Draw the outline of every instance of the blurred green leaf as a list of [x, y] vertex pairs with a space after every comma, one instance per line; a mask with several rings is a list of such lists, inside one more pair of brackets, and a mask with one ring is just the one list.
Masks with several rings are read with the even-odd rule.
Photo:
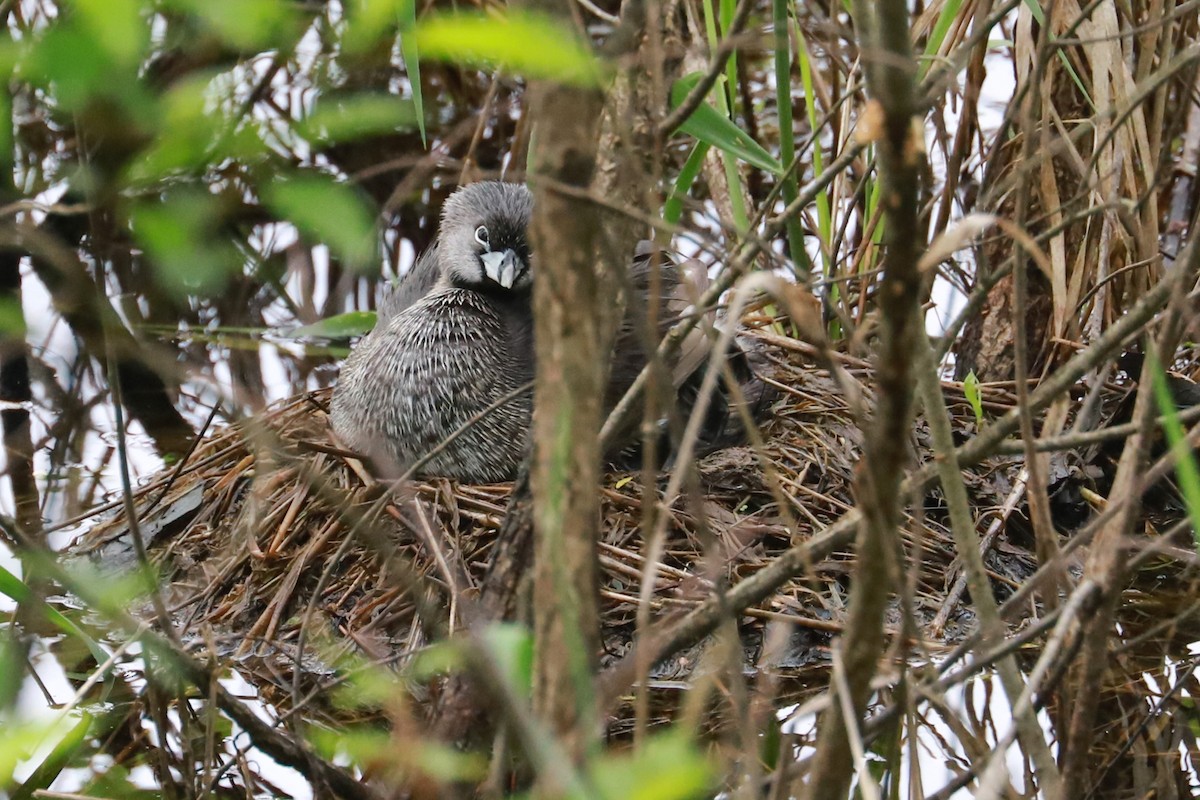
[[762, 722], [763, 728], [759, 731], [758, 748], [758, 753], [761, 764], [765, 767], [768, 772], [774, 772], [778, 767], [781, 754], [781, 744], [783, 737], [782, 720], [776, 714], [767, 714]]
[[947, 0], [943, 4], [937, 20], [929, 34], [924, 51], [925, 58], [920, 66], [919, 79], [923, 79], [933, 61], [932, 57], [936, 55], [945, 40], [952, 24], [957, 20], [962, 0]]
[[[816, 199], [817, 215], [818, 250], [821, 258], [823, 271], [827, 275], [832, 274], [833, 268], [830, 257], [831, 244], [833, 240], [832, 219], [828, 189], [824, 187], [818, 194]], [[810, 46], [798, 21], [793, 17], [791, 28], [798, 44], [796, 55], [799, 63], [801, 76], [801, 86], [805, 97], [815, 97], [815, 85], [813, 75], [813, 55], [810, 51]], [[818, 146], [810, 149], [813, 177], [821, 177], [825, 172], [823, 150]], [[812, 103], [805, 103], [807, 117], [811, 130], [819, 129], [823, 123], [818, 117], [818, 108]], [[836, 305], [840, 300], [840, 285], [835, 281], [829, 288], [831, 301]]]
[[146, 596], [149, 587], [161, 585], [161, 576], [153, 572], [153, 564], [146, 570], [137, 565], [128, 569], [121, 567], [119, 571], [114, 571], [111, 564], [92, 562], [85, 553], [62, 560], [62, 566], [69, 575], [68, 585], [78, 586], [90, 605], [89, 610], [107, 615], [126, 614], [133, 605]]
[[[784, 167], [763, 148], [729, 119], [706, 102], [702, 102], [681, 126], [680, 130], [732, 156], [776, 175], [783, 175]], [[699, 73], [693, 73], [677, 80], [671, 90], [671, 107], [678, 107], [702, 77]]]
[[98, 41], [76, 27], [60, 24], [51, 27], [29, 50], [22, 66], [23, 75], [38, 85], [51, 87], [59, 104], [68, 111], [80, 109], [95, 95], [109, 91], [113, 77], [112, 62], [103, 51]]
[[963, 382], [963, 389], [964, 395], [973, 410], [977, 425], [981, 425], [983, 421], [983, 408], [979, 380], [972, 369], [968, 374]]
[[[2, 92], [0, 96], [0, 153], [4, 153], [4, 160], [7, 165], [7, 169], [12, 170], [11, 162], [13, 151], [14, 141], [13, 134], [15, 125], [14, 124], [11, 92]], [[4, 65], [0, 65], [0, 76], [7, 78], [11, 76], [11, 71], [2, 69]]]
[[463, 667], [463, 654], [459, 643], [455, 641], [443, 641], [435, 643], [418, 653], [411, 663], [406, 673], [409, 678], [420, 681], [439, 675], [447, 674]]
[[389, 701], [406, 690], [394, 673], [376, 665], [360, 662], [355, 668], [351, 668], [349, 663], [340, 663], [339, 667], [348, 679], [338, 686], [334, 695], [335, 704], [342, 709], [378, 709], [384, 707]]
[[299, 327], [288, 331], [286, 335], [291, 338], [348, 339], [354, 337], [364, 335], [372, 330], [377, 320], [377, 312], [367, 311], [352, 311], [329, 317], [312, 324]]
[[84, 33], [104, 52], [118, 64], [135, 67], [140, 61], [149, 41], [150, 28], [149, 21], [142, 16], [142, 11], [149, 5], [141, 0], [73, 0], [66, 24], [77, 22]]
[[192, 14], [210, 31], [229, 46], [238, 50], [249, 52], [279, 47], [290, 47], [301, 29], [296, 3], [285, 0], [167, 0], [170, 7]]
[[20, 76], [50, 91], [58, 107], [68, 112], [81, 112], [101, 99], [117, 100], [120, 108], [89, 122], [95, 134], [99, 125], [108, 124], [107, 135], [128, 135], [143, 128], [154, 106], [153, 98], [139, 78], [139, 72], [149, 41], [149, 23], [141, 17], [142, 4], [137, 0], [119, 0], [110, 5], [98, 0], [88, 0], [74, 5], [23, 47]]
[[[22, 644], [17, 637], [0, 637], [0, 708], [10, 708], [14, 706], [20, 693], [25, 678], [26, 656]], [[10, 613], [6, 610], [6, 616]]]
[[[108, 654], [96, 641], [58, 610], [42, 601], [38, 603], [47, 619], [60, 630], [82, 642], [98, 663], [104, 663], [108, 658]], [[34, 595], [21, 579], [0, 565], [0, 592], [18, 603], [27, 603], [34, 599]]]
[[341, 39], [342, 50], [346, 55], [357, 56], [379, 45], [385, 38], [390, 38], [398, 29], [403, 18], [409, 15], [404, 6], [415, 8], [414, 0], [351, 0], [344, 4], [346, 15], [346, 22]]
[[697, 746], [686, 733], [677, 730], [649, 738], [643, 747], [631, 754], [605, 754], [593, 760], [589, 765], [589, 773], [601, 796], [613, 800], [685, 800], [689, 798], [712, 797], [713, 770]]
[[462, 752], [453, 747], [432, 741], [411, 741], [398, 751], [397, 744], [387, 731], [360, 726], [350, 730], [313, 729], [310, 739], [317, 751], [327, 758], [344, 756], [360, 767], [373, 763], [385, 765], [404, 774], [418, 771], [435, 780], [446, 782], [468, 781], [477, 782], [486, 775], [487, 761], [481, 754]]
[[416, 0], [354, 0], [346, 5], [347, 19], [342, 38], [342, 49], [345, 54], [355, 56], [376, 48], [386, 41], [390, 47], [393, 32], [399, 31], [400, 46], [415, 111], [414, 120], [424, 145], [426, 141], [423, 94], [421, 82], [420, 59], [416, 37], [413, 32], [416, 22]]
[[77, 723], [71, 728], [63, 733], [62, 738], [56, 743], [51, 751], [21, 785], [13, 789], [10, 795], [10, 800], [30, 800], [38, 790], [47, 789], [57, 778], [81, 749], [91, 729], [93, 720], [92, 715], [84, 712]]
[[[130, 775], [130, 768], [120, 761], [107, 766], [102, 773], [90, 777], [89, 783], [81, 789], [81, 793], [90, 796], [106, 798], [120, 798], [120, 800], [162, 800], [162, 792], [159, 788], [150, 789], [137, 787]], [[139, 754], [131, 753], [127, 764], [134, 768], [138, 766]]]
[[48, 731], [46, 723], [28, 722], [11, 718], [6, 720], [4, 725], [0, 725], [0, 787], [8, 787], [12, 785], [14, 771], [19, 763], [28, 757], [37, 747]]
[[429, 740], [420, 743], [415, 752], [414, 765], [431, 778], [444, 782], [462, 782], [477, 783], [487, 775], [487, 758], [480, 752], [463, 752], [452, 746]]
[[416, 42], [422, 58], [442, 60], [486, 68], [497, 67], [525, 77], [550, 79], [566, 84], [592, 86], [601, 84], [605, 70], [592, 53], [589, 45], [578, 37], [573, 30], [548, 17], [537, 14], [510, 12], [504, 16], [472, 13], [427, 14], [415, 26]]
[[175, 84], [159, 99], [158, 134], [153, 144], [130, 167], [129, 181], [135, 183], [154, 181], [176, 172], [193, 170], [206, 162], [223, 123], [221, 116], [213, 113], [210, 98], [212, 74], [191, 74]]
[[495, 623], [487, 627], [481, 635], [492, 659], [507, 678], [511, 685], [527, 697], [531, 695], [533, 679], [534, 650], [532, 633], [522, 625], [512, 623]]
[[[795, 130], [792, 109], [792, 95], [794, 84], [792, 77], [792, 41], [789, 34], [790, 24], [789, 9], [792, 5], [790, 0], [772, 0], [772, 16], [774, 31], [774, 52], [775, 92], [780, 135], [780, 163], [786, 169], [790, 169], [795, 157]], [[789, 214], [785, 220], [788, 242], [787, 252], [792, 262], [798, 281], [807, 282], [806, 277], [813, 271], [805, 246], [804, 231], [800, 214]], [[798, 184], [795, 170], [783, 176], [782, 193], [784, 203], [789, 206], [798, 198]], [[798, 40], [799, 50], [797, 60], [803, 65], [806, 55], [803, 51], [803, 40]], [[801, 78], [803, 81], [803, 66], [801, 66]], [[810, 92], [806, 97], [814, 96]]]
[[11, 297], [0, 297], [0, 334], [9, 337], [18, 337], [23, 336], [26, 330], [26, 325], [21, 305], [19, 301]]
[[297, 124], [297, 131], [308, 140], [315, 142], [339, 142], [383, 134], [414, 127], [419, 121], [418, 114], [412, 102], [388, 95], [364, 94], [347, 97], [326, 97], [319, 100], [311, 114]]
[[373, 220], [375, 216], [361, 193], [347, 184], [336, 182], [327, 176], [310, 173], [279, 180], [261, 187], [263, 199], [269, 208], [281, 218], [293, 222], [301, 232], [325, 244], [352, 269], [365, 272], [376, 265], [377, 236]]
[[356, 764], [361, 766], [384, 757], [391, 747], [390, 736], [385, 730], [360, 726], [347, 730], [334, 730], [322, 728], [312, 728], [308, 738], [319, 754], [328, 759], [346, 755]]
[[160, 202], [142, 202], [135, 207], [131, 216], [135, 236], [153, 258], [158, 279], [163, 286], [180, 297], [191, 295], [210, 295], [222, 289], [231, 275], [241, 269], [243, 260], [231, 242], [220, 234], [223, 221], [220, 199], [202, 190], [189, 189], [173, 193]]
[[6, 79], [10, 78], [16, 68], [26, 56], [29, 50], [28, 43], [13, 41], [7, 38], [0, 41], [0, 75]]

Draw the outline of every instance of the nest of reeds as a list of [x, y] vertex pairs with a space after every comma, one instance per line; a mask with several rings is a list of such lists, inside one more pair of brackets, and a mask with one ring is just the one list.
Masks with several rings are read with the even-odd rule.
[[[461, 485], [443, 479], [419, 480], [387, 490], [333, 440], [326, 413], [330, 393], [322, 390], [299, 397], [256, 418], [204, 437], [187, 459], [136, 491], [141, 533], [164, 576], [163, 592], [178, 629], [238, 662], [238, 668], [269, 697], [285, 696], [293, 685], [319, 685], [331, 672], [329, 653], [353, 652], [375, 662], [398, 663], [429, 643], [418, 608], [432, 596], [455, 624], [456, 604], [483, 578], [513, 485]], [[732, 446], [697, 460], [700, 493], [685, 494], [668, 509], [667, 535], [649, 601], [655, 617], [690, 610], [712, 594], [714, 584], [734, 585], [843, 516], [854, 505], [853, 484], [862, 443], [859, 424], [834, 379], [815, 364], [807, 344], [760, 329], [742, 335], [760, 356], [758, 376], [777, 392], [761, 423], [762, 447]], [[824, 686], [831, 639], [841, 628], [855, 556], [851, 547], [819, 562], [738, 618], [747, 669], [758, 663], [767, 626], [776, 621], [789, 625], [788, 646], [773, 656], [772, 675], [793, 678], [797, 688]], [[975, 619], [938, 488], [911, 502], [901, 542], [913, 613], [925, 652], [936, 657], [975, 629]], [[602, 487], [603, 521], [599, 555], [603, 643], [607, 660], [622, 655], [633, 641], [646, 562], [643, 506], [648, 495], [640, 473], [613, 473]], [[1021, 485], [1022, 456], [987, 457], [962, 473], [976, 516], [994, 592], [1001, 601], [1024, 583], [1038, 568]], [[1166, 554], [1123, 615], [1145, 630], [1195, 592]], [[1054, 496], [1062, 530], [1084, 524], [1103, 481], [1104, 465], [1082, 465], [1076, 461], [1056, 471]], [[1016, 405], [1014, 389], [1008, 384], [982, 385], [977, 405], [967, 401], [960, 383], [942, 384], [959, 442], [975, 434], [981, 417], [997, 416]], [[94, 527], [72, 549], [109, 569], [135, 563], [127, 523], [119, 515]], [[683, 685], [698, 662], [695, 653], [683, 653], [656, 665], [652, 676], [664, 687]], [[867, 362], [838, 355], [846, 372], [870, 393], [872, 378]], [[919, 463], [933, 458], [920, 418], [910, 442]], [[1200, 627], [1176, 617], [1170, 636], [1180, 642], [1200, 639]], [[1112, 385], [1104, 402], [1117, 410], [1123, 390]], [[902, 613], [897, 605], [889, 621], [889, 633], [899, 633]], [[1030, 620], [1040, 613], [1032, 600], [1021, 613]]]

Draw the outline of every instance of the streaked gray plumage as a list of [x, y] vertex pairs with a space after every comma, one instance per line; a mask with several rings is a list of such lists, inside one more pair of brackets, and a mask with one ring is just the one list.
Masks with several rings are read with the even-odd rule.
[[[417, 462], [468, 421], [477, 421], [422, 466], [421, 473], [475, 482], [511, 480], [528, 447], [532, 399], [529, 391], [484, 414], [485, 410], [533, 379], [534, 368], [530, 257], [526, 236], [533, 200], [525, 186], [484, 181], [461, 188], [446, 201], [438, 240], [381, 302], [377, 328], [360, 342], [345, 363], [330, 406], [334, 430], [347, 446], [368, 456], [389, 471], [400, 472]], [[662, 287], [657, 316], [664, 331], [692, 299], [676, 290], [688, 282], [681, 269], [654, 246], [644, 242], [629, 269], [630, 303], [617, 337], [605, 405], [617, 402], [645, 364], [647, 349], [641, 344], [651, 265], [657, 259]], [[685, 343], [674, 371], [674, 384], [679, 389], [702, 362], [708, 341], [698, 332]]]
[[[330, 409], [334, 428], [344, 444], [391, 470], [404, 470], [497, 400], [533, 379], [533, 325], [530, 303], [529, 251], [524, 234], [531, 210], [531, 198], [526, 187], [499, 183], [476, 183], [459, 190], [445, 203], [439, 243], [424, 254], [384, 302], [376, 329], [359, 343], [343, 366]], [[486, 415], [422, 467], [422, 473], [479, 482], [507, 480], [513, 476], [526, 450], [532, 400], [528, 391]], [[518, 260], [508, 287], [489, 276], [483, 257], [507, 254]]]

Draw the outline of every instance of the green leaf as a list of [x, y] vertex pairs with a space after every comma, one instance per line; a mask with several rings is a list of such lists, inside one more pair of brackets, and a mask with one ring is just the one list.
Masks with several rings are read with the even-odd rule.
[[[11, 78], [14, 71], [28, 52], [28, 44], [5, 39], [0, 41], [0, 73], [6, 80]], [[11, 96], [7, 102], [11, 109]]]
[[683, 212], [683, 200], [687, 195], [698, 176], [703, 164], [704, 159], [710, 149], [708, 144], [698, 141], [693, 148], [679, 174], [673, 186], [671, 195], [664, 204], [664, 221], [670, 224], [678, 224]]
[[336, 182], [327, 176], [311, 173], [287, 178], [261, 187], [263, 200], [269, 208], [281, 218], [293, 222], [302, 233], [324, 243], [351, 268], [362, 272], [375, 267], [377, 238], [374, 222], [375, 215], [361, 193], [348, 184]]
[[478, 783], [486, 776], [488, 763], [483, 754], [476, 752], [463, 752], [452, 746], [429, 740], [418, 743], [414, 756], [415, 765], [426, 775], [436, 780], [448, 783], [453, 782], [461, 782]]
[[296, 125], [298, 132], [310, 141], [325, 143], [342, 142], [411, 128], [421, 120], [413, 102], [383, 94], [364, 94], [352, 96], [335, 98], [326, 97], [319, 100], [312, 113]]
[[504, 16], [468, 13], [428, 14], [417, 23], [414, 30], [416, 42], [422, 58], [441, 60], [489, 69], [498, 68], [533, 79], [549, 79], [565, 84], [596, 86], [604, 80], [604, 68], [591, 52], [590, 46], [571, 29], [546, 16], [532, 13], [510, 12]]
[[314, 729], [309, 736], [316, 750], [328, 759], [346, 755], [356, 765], [363, 766], [374, 763], [407, 775], [416, 770], [439, 782], [479, 782], [487, 773], [487, 760], [480, 753], [464, 753], [451, 746], [431, 741], [417, 742], [399, 754], [395, 752], [396, 744], [386, 731], [361, 726], [347, 730]]
[[981, 425], [983, 421], [983, 408], [979, 380], [972, 369], [968, 374], [963, 382], [963, 389], [964, 395], [973, 410], [977, 425]]
[[1024, 0], [1024, 4], [1030, 11], [1035, 21], [1040, 25], [1045, 25], [1045, 13], [1038, 0]]
[[400, 43], [402, 56], [407, 73], [416, 113], [417, 122], [423, 145], [427, 146], [427, 138], [424, 117], [423, 91], [421, 81], [419, 42], [414, 34], [416, 23], [416, 0], [401, 0], [399, 15], [401, 28]]
[[91, 729], [93, 721], [92, 715], [84, 712], [76, 725], [66, 732], [45, 758], [22, 784], [10, 793], [11, 800], [28, 800], [33, 797], [35, 792], [48, 788], [82, 748]]
[[424, 115], [423, 92], [421, 82], [420, 59], [416, 37], [413, 32], [416, 24], [416, 0], [356, 0], [347, 6], [347, 21], [342, 38], [342, 51], [351, 56], [358, 55], [378, 46], [395, 28], [399, 30], [400, 48], [412, 96], [416, 125], [420, 133], [423, 144], [427, 143]]
[[333, 697], [334, 703], [340, 709], [366, 709], [375, 710], [385, 707], [393, 698], [406, 690], [393, 673], [375, 665], [361, 664], [354, 671], [348, 671], [347, 664], [338, 664], [349, 678], [335, 690]]
[[760, 762], [769, 773], [778, 768], [781, 754], [781, 744], [783, 736], [782, 723], [780, 717], [774, 714], [767, 714], [762, 722], [763, 728], [759, 731], [758, 750]]
[[438, 675], [450, 674], [455, 671], [461, 670], [464, 666], [463, 650], [458, 642], [450, 640], [435, 643], [419, 652], [410, 664], [405, 674], [412, 680], [423, 681]]
[[957, 20], [962, 0], [947, 0], [943, 5], [935, 24], [928, 37], [924, 53], [927, 58], [920, 66], [919, 78], [923, 79], [927, 72], [932, 61], [931, 59], [941, 47], [953, 23]]
[[163, 94], [158, 103], [157, 135], [153, 144], [131, 165], [127, 179], [130, 183], [143, 184], [153, 182], [172, 174], [194, 171], [208, 161], [225, 122], [219, 114], [214, 114], [211, 105], [213, 73], [191, 74], [179, 81]]
[[343, 53], [350, 56], [362, 55], [378, 45], [395, 32], [402, 18], [406, 13], [402, 6], [416, 7], [412, 0], [352, 0], [343, 4], [346, 15], [346, 21], [341, 38], [341, 48]]
[[49, 726], [42, 722], [30, 722], [10, 717], [0, 727], [0, 787], [8, 787], [12, 785], [13, 777], [16, 767], [36, 749], [49, 730]]
[[[702, 102], [692, 114], [681, 124], [680, 130], [732, 156], [778, 176], [783, 174], [784, 167], [763, 148], [729, 119], [706, 102]], [[671, 107], [677, 107], [681, 104], [701, 78], [700, 73], [693, 73], [677, 80], [671, 90]]]
[[11, 297], [1, 297], [0, 302], [0, 335], [14, 338], [23, 337], [26, 331], [26, 326], [22, 308], [19, 301]]
[[[68, 618], [56, 609], [43, 601], [37, 602], [46, 617], [52, 624], [67, 635], [74, 637], [84, 644], [95, 659], [101, 664], [108, 660], [109, 655], [97, 642]], [[32, 592], [21, 579], [0, 565], [0, 593], [19, 603], [27, 603], [35, 599]]]
[[[119, 762], [106, 765], [103, 772], [91, 776], [88, 783], [79, 791], [83, 795], [105, 798], [120, 798], [120, 800], [162, 800], [162, 788], [139, 788], [124, 764]], [[139, 759], [130, 759], [130, 767], [137, 768]]]
[[26, 663], [26, 654], [18, 637], [11, 636], [0, 638], [0, 707], [7, 708], [14, 708], [24, 683]]
[[232, 244], [222, 234], [223, 215], [219, 198], [202, 190], [190, 189], [175, 193], [160, 202], [143, 202], [135, 206], [131, 216], [135, 236], [153, 258], [157, 277], [163, 286], [180, 297], [191, 295], [210, 295], [222, 289], [232, 274], [241, 269], [243, 260]]
[[30, 49], [22, 65], [22, 74], [36, 84], [49, 87], [60, 105], [67, 111], [80, 110], [93, 96], [106, 92], [112, 85], [113, 75], [112, 62], [95, 39], [74, 26], [57, 25], [50, 28]]
[[1151, 353], [1152, 372], [1154, 396], [1164, 418], [1162, 427], [1175, 460], [1175, 474], [1191, 523], [1196, 546], [1200, 551], [1200, 469], [1195, 452], [1189, 445], [1165, 372], [1155, 354]]
[[481, 637], [492, 658], [511, 685], [527, 697], [531, 694], [532, 687], [534, 655], [532, 634], [523, 626], [512, 623], [495, 623], [486, 628]]
[[295, 3], [284, 0], [168, 0], [171, 7], [192, 14], [210, 31], [223, 42], [235, 49], [250, 52], [290, 45], [300, 29]]
[[[832, 237], [832, 218], [828, 189], [821, 189], [816, 198], [819, 249], [825, 274], [832, 275], [833, 269], [830, 256]], [[798, 43], [797, 54], [801, 75], [801, 83], [805, 97], [815, 97], [812, 57], [801, 26], [798, 21], [794, 20], [792, 27]], [[815, 142], [810, 151], [814, 177], [820, 178], [824, 173], [822, 149], [819, 142]], [[805, 103], [810, 129], [815, 130], [821, 126], [817, 113], [816, 104]], [[836, 281], [830, 285], [830, 299], [835, 305], [840, 302], [840, 290], [839, 285]]]
[[346, 339], [367, 334], [373, 329], [377, 319], [376, 311], [353, 311], [332, 316], [314, 323], [290, 330], [285, 334], [287, 338], [298, 339]]
[[[141, 17], [142, 4], [136, 0], [115, 0], [111, 5], [99, 0], [81, 0], [22, 46], [19, 76], [49, 91], [58, 107], [67, 112], [89, 111], [88, 128], [103, 137], [135, 137], [152, 115], [154, 101], [138, 73], [149, 42], [149, 23]], [[99, 100], [117, 101], [114, 108], [111, 103], [97, 104]]]
[[[35, 597], [32, 592], [22, 580], [0, 565], [0, 593], [19, 603], [27, 603]], [[81, 631], [68, 619], [55, 609], [49, 606], [44, 606], [44, 612], [49, 620], [62, 631], [73, 635], [77, 632], [83, 635]]]
[[679, 800], [712, 796], [713, 771], [692, 739], [680, 730], [649, 738], [644, 746], [632, 754], [611, 755], [607, 754], [594, 759], [589, 765], [589, 774], [601, 797], [613, 800]]
[[313, 728], [309, 734], [309, 738], [314, 747], [323, 757], [330, 759], [341, 756], [347, 756], [356, 764], [361, 766], [382, 759], [391, 747], [390, 737], [387, 731], [358, 726], [350, 730], [334, 730], [323, 728]]
[[137, 66], [149, 42], [150, 23], [142, 17], [142, 11], [146, 4], [140, 0], [73, 0], [68, 24], [76, 23], [89, 38], [116, 63], [128, 66]]

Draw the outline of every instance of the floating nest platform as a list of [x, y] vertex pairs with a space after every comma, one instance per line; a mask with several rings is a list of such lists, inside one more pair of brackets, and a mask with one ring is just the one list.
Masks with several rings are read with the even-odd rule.
[[[261, 416], [206, 436], [185, 460], [136, 492], [140, 529], [164, 577], [163, 592], [178, 629], [235, 664], [269, 698], [285, 698], [295, 686], [327, 685], [342, 654], [382, 663], [400, 663], [429, 643], [417, 606], [432, 601], [451, 626], [460, 625], [460, 600], [482, 580], [503, 521], [513, 484], [463, 485], [440, 479], [416, 481], [388, 491], [333, 440], [328, 422], [328, 390], [303, 395]], [[843, 516], [854, 504], [852, 485], [862, 446], [860, 429], [830, 374], [815, 365], [808, 345], [765, 330], [744, 333], [744, 344], [760, 354], [758, 375], [775, 390], [775, 400], [760, 424], [764, 447], [737, 446], [714, 452], [697, 461], [702, 496], [683, 497], [668, 510], [667, 538], [651, 599], [654, 617], [686, 611], [710, 596], [715, 582], [736, 583]], [[774, 622], [788, 623], [787, 645], [772, 656], [772, 674], [790, 679], [796, 696], [826, 686], [830, 641], [842, 628], [854, 563], [852, 550], [825, 559], [738, 618], [747, 671], [761, 660], [765, 630]], [[939, 489], [912, 507], [902, 533], [920, 648], [935, 659], [975, 629], [974, 611], [964, 587]], [[613, 473], [601, 487], [603, 519], [599, 556], [604, 659], [613, 660], [628, 650], [634, 634], [647, 546], [642, 527], [646, 491], [639, 473]], [[1003, 601], [1037, 569], [1020, 480], [1023, 458], [997, 455], [964, 471], [995, 594]], [[1164, 560], [1124, 616], [1143, 630], [1198, 596], [1181, 563]], [[120, 516], [95, 525], [72, 549], [109, 569], [135, 563], [128, 527]], [[688, 651], [656, 664], [652, 677], [665, 691], [685, 685], [700, 656]], [[959, 384], [945, 383], [944, 392], [960, 442], [976, 433], [976, 413]], [[1061, 476], [1075, 489], [1059, 491], [1061, 502], [1080, 506], [1080, 487], [1103, 481], [1102, 469], [1089, 471], [1076, 454]], [[1012, 385], [982, 386], [983, 417], [996, 417], [1016, 405]], [[866, 362], [840, 355], [840, 363], [870, 396], [872, 376]], [[933, 457], [920, 419], [911, 442], [920, 462]], [[1170, 633], [1177, 643], [1200, 638], [1194, 615]], [[888, 618], [889, 633], [900, 632], [901, 613], [897, 605]], [[1114, 385], [1106, 393], [1106, 404], [1116, 409], [1123, 391]], [[1084, 503], [1076, 525], [1091, 512]]]

